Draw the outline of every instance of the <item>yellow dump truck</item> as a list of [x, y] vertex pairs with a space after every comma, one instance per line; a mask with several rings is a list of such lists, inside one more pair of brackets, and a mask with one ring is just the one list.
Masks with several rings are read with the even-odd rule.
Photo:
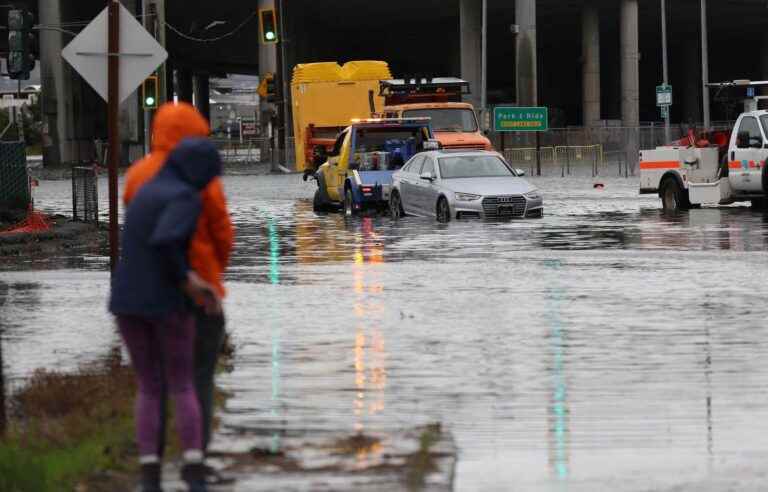
[[315, 169], [325, 161], [327, 151], [331, 150], [339, 133], [350, 124], [350, 120], [369, 118], [373, 111], [380, 111], [384, 106], [384, 98], [379, 95], [379, 82], [392, 78], [387, 62], [380, 61], [351, 61], [342, 66], [335, 62], [302, 64], [298, 65], [294, 68], [291, 89], [296, 158], [296, 169], [301, 172], [308, 168]]

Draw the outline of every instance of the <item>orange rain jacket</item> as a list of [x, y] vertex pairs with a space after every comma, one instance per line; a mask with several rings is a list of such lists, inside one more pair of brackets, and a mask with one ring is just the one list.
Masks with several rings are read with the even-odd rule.
[[[233, 244], [234, 233], [225, 198], [221, 180], [218, 176], [204, 189], [201, 196], [203, 208], [190, 244], [189, 258], [191, 268], [205, 280], [212, 284], [221, 297], [225, 295], [222, 277], [228, 264]], [[127, 206], [143, 184], [152, 179], [165, 163], [169, 154], [180, 141], [189, 137], [207, 137], [210, 131], [209, 126], [204, 117], [190, 103], [165, 103], [158, 111], [153, 121], [151, 153], [132, 165], [127, 171], [123, 199]]]

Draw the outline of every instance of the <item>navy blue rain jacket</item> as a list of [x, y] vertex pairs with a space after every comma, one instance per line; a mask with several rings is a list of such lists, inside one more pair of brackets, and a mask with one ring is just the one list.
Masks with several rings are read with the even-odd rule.
[[186, 305], [185, 295], [179, 286], [185, 281], [190, 268], [188, 262], [189, 242], [195, 230], [202, 207], [200, 193], [213, 178], [221, 174], [221, 159], [215, 146], [205, 139], [186, 139], [180, 143], [170, 155], [162, 170], [141, 188], [128, 207], [122, 236], [122, 256], [112, 280], [112, 287], [109, 309], [113, 314], [159, 317], [184, 309]]

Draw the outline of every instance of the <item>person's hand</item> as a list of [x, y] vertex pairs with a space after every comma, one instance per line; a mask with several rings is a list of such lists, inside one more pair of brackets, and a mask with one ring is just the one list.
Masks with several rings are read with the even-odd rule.
[[194, 300], [202, 302], [205, 312], [210, 315], [220, 314], [222, 310], [221, 300], [211, 284], [202, 279], [196, 272], [190, 271], [187, 276], [187, 280], [182, 287], [185, 292]]

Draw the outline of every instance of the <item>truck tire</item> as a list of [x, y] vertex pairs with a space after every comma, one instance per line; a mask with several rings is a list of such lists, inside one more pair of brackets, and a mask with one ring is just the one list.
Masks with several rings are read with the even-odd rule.
[[402, 204], [402, 200], [400, 195], [397, 190], [393, 190], [390, 196], [389, 205], [389, 210], [390, 216], [393, 220], [397, 220], [405, 216], [405, 213]]
[[337, 210], [338, 208], [329, 198], [326, 191], [324, 176], [318, 172], [317, 179], [318, 188], [315, 192], [313, 202], [313, 210], [316, 212], [331, 212]]
[[686, 190], [679, 184], [678, 180], [672, 177], [666, 177], [661, 184], [659, 193], [664, 211], [675, 212], [683, 210], [688, 210], [691, 208], [691, 204], [689, 200], [688, 190]]
[[351, 217], [357, 214], [354, 207], [354, 197], [351, 188], [347, 187], [345, 189], [343, 206], [344, 208], [344, 215], [347, 217]]
[[328, 205], [324, 200], [320, 189], [318, 188], [315, 192], [313, 200], [313, 211], [317, 213], [322, 213], [328, 211]]

